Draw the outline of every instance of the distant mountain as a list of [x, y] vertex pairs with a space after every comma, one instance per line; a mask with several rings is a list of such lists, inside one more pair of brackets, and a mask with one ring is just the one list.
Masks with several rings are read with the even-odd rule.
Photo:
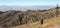
[[43, 9], [47, 9], [55, 7], [56, 6], [0, 6], [0, 11], [12, 10], [20, 10], [24, 11], [25, 10], [29, 10], [27, 9], [32, 10]]

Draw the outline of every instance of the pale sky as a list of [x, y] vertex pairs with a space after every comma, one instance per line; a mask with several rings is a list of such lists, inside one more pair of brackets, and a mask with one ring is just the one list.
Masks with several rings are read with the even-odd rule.
[[57, 3], [57, 1], [60, 6], [60, 0], [56, 1], [58, 0], [0, 0], [0, 6], [4, 5], [11, 6], [28, 6], [39, 5], [51, 5], [55, 6]]

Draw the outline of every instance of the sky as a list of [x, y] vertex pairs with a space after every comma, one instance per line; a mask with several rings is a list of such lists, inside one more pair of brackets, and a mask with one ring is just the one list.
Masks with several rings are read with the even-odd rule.
[[4, 5], [11, 6], [29, 6], [40, 5], [40, 6], [43, 5], [53, 5], [54, 6], [58, 3], [60, 6], [60, 0], [56, 1], [58, 0], [0, 0], [0, 6]]

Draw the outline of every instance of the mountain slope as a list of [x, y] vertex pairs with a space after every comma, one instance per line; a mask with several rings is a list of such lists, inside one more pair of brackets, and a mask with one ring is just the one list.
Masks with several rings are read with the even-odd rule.
[[14, 27], [11, 28], [60, 28], [60, 16], [57, 17], [54, 17], [50, 19], [46, 20], [45, 20], [43, 25], [41, 25], [39, 21], [33, 23], [22, 25]]
[[[51, 8], [53, 9], [45, 10], [32, 10], [22, 11], [18, 11], [12, 10], [4, 12], [1, 14], [0, 15], [0, 28], [7, 28], [16, 26], [21, 25], [33, 23], [34, 26], [34, 22], [36, 22], [39, 24], [41, 24], [36, 21], [40, 21], [41, 20], [41, 16], [44, 20], [48, 21], [46, 20], [53, 18], [55, 15], [56, 17], [56, 8]], [[58, 15], [60, 15], [60, 7], [58, 10]]]

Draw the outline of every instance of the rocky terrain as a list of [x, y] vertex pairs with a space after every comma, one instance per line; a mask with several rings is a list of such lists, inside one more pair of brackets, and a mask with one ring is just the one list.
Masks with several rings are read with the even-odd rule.
[[[4, 12], [0, 11], [0, 28], [7, 28], [20, 25], [27, 24], [35, 22], [40, 21], [40, 20], [42, 16], [44, 20], [49, 19], [55, 16], [56, 16], [56, 8], [51, 8], [53, 9], [43, 10], [32, 10], [22, 11], [18, 11], [12, 10]], [[59, 16], [60, 14], [60, 9], [59, 7], [58, 14]]]

